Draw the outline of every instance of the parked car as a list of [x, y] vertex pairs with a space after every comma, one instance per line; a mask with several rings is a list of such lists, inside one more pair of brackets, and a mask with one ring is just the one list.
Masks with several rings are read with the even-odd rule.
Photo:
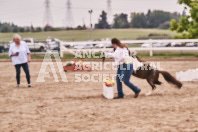
[[83, 49], [84, 47], [85, 46], [81, 44], [77, 44], [76, 46], [75, 44], [73, 48], [76, 49]]
[[197, 47], [197, 43], [188, 43], [187, 42], [186, 47]]
[[161, 47], [170, 47], [171, 45], [171, 43], [167, 42], [162, 42], [161, 45]]
[[93, 47], [93, 45], [91, 44], [87, 44], [85, 45], [84, 45], [83, 49], [92, 49]]
[[185, 43], [177, 43], [173, 46], [176, 47], [185, 47]]
[[[153, 43], [152, 46], [155, 47], [167, 47], [171, 46], [171, 43], [165, 42], [160, 42], [162, 43], [158, 42], [155, 42], [157, 43]], [[150, 43], [145, 43], [141, 45], [142, 48], [146, 48], [150, 47]]]
[[60, 51], [60, 40], [55, 38], [53, 39], [48, 38], [46, 41], [47, 43], [47, 48], [50, 50], [56, 50]]
[[38, 51], [42, 52], [46, 51], [46, 45], [44, 43], [40, 43], [40, 42], [32, 38], [26, 38], [22, 40], [24, 41], [28, 44], [27, 45], [31, 51]]
[[4, 53], [5, 49], [4, 45], [0, 45], [0, 53]]
[[63, 44], [66, 48], [69, 48], [74, 47], [72, 45], [68, 44]]
[[113, 48], [112, 44], [111, 43], [104, 45], [106, 44], [101, 44], [103, 43], [99, 44], [96, 44], [95, 47], [98, 48], [103, 48], [104, 46], [105, 45], [107, 49], [108, 48]]
[[87, 45], [83, 44], [78, 44], [80, 45], [76, 45], [75, 44], [74, 49], [92, 49], [93, 47], [93, 45], [91, 44], [85, 44]]
[[111, 44], [106, 44], [106, 48], [113, 48], [112, 44], [110, 43]]
[[162, 43], [158, 43], [160, 42], [156, 43], [152, 43], [154, 44], [151, 46], [156, 47], [162, 47]]
[[171, 47], [171, 43], [164, 43], [164, 47]]
[[171, 47], [175, 47], [176, 43], [175, 42], [171, 42]]
[[150, 43], [144, 43], [140, 46], [143, 48], [147, 48], [150, 47]]
[[96, 43], [95, 48], [103, 48], [105, 46], [102, 44], [97, 44]]

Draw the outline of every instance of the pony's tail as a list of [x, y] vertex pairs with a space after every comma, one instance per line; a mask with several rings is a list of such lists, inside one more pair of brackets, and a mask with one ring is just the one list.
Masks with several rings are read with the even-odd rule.
[[165, 71], [159, 71], [159, 73], [161, 73], [166, 81], [175, 85], [180, 89], [182, 87], [182, 83], [175, 78], [169, 73]]

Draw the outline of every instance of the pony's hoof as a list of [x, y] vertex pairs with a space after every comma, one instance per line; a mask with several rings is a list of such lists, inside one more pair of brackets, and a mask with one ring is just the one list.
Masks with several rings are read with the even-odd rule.
[[152, 93], [153, 92], [149, 92], [144, 95], [149, 96], [152, 94]]
[[164, 92], [160, 92], [157, 94], [161, 95], [164, 95]]

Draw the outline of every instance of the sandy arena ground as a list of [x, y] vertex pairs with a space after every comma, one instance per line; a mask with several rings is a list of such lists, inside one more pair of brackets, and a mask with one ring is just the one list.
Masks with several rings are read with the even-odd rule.
[[[165, 85], [165, 95], [158, 95], [159, 90], [158, 88], [152, 96], [143, 95], [151, 89], [146, 81], [134, 77], [130, 78], [133, 83], [142, 89], [140, 96], [136, 99], [133, 98], [134, 94], [130, 89], [125, 86], [124, 87], [125, 98], [121, 100], [108, 100], [102, 97], [102, 83], [87, 82], [75, 83], [74, 75], [77, 73], [88, 74], [92, 75], [102, 73], [115, 73], [115, 71], [103, 71], [81, 72], [66, 72], [69, 83], [62, 82], [58, 73], [60, 82], [55, 82], [51, 73], [50, 72], [51, 78], [45, 78], [46, 82], [44, 83], [37, 83], [36, 81], [41, 66], [41, 62], [34, 62], [30, 63], [31, 78], [33, 87], [28, 89], [27, 86], [24, 72], [22, 70], [21, 81], [21, 89], [16, 88], [15, 71], [14, 66], [9, 62], [1, 62], [0, 65], [0, 116], [0, 132], [79, 132], [77, 131], [89, 132], [150, 132], [154, 131], [159, 132], [170, 132], [174, 131], [183, 132], [198, 132], [198, 82], [185, 82], [183, 86], [180, 90], [170, 85], [160, 75], [160, 79]], [[163, 61], [160, 66], [175, 76], [175, 73], [182, 70], [198, 68], [198, 61]], [[49, 65], [47, 71], [51, 71]], [[115, 94], [117, 92], [115, 87]]]

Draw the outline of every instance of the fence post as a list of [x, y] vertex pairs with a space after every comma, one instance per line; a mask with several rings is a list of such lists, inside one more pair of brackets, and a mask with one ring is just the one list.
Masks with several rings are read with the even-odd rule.
[[63, 56], [63, 52], [62, 47], [63, 49], [62, 45], [63, 47], [62, 42], [60, 42], [60, 55], [61, 59]]
[[152, 47], [153, 47], [152, 43], [152, 39], [149, 40], [150, 42], [149, 41], [150, 45], [150, 56], [153, 56], [153, 52]]
[[106, 51], [106, 44], [107, 46], [106, 42], [104, 43], [103, 44], [103, 50]]

